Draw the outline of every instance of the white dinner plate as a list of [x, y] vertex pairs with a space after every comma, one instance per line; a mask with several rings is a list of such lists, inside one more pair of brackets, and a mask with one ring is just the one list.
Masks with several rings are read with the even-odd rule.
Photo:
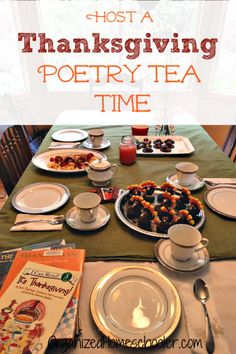
[[48, 167], [48, 163], [50, 162], [50, 158], [59, 155], [63, 157], [73, 155], [85, 155], [85, 156], [90, 153], [91, 153], [99, 159], [107, 159], [106, 155], [101, 152], [88, 150], [86, 149], [82, 149], [76, 148], [78, 149], [62, 149], [55, 151], [51, 150], [41, 153], [36, 156], [33, 157], [32, 162], [35, 166], [43, 170], [49, 171], [57, 173], [80, 173], [85, 171], [86, 170], [77, 168], [73, 170], [64, 170], [54, 169], [50, 167]]
[[236, 187], [230, 186], [220, 186], [212, 188], [206, 192], [205, 197], [204, 196], [205, 201], [210, 208], [217, 213], [230, 218], [236, 219]]
[[25, 213], [33, 214], [46, 213], [55, 210], [59, 208], [67, 202], [70, 196], [70, 193], [68, 188], [62, 184], [42, 182], [29, 185], [21, 189], [13, 196], [12, 203], [13, 207], [19, 211]]
[[62, 142], [74, 142], [83, 140], [87, 138], [88, 137], [88, 133], [86, 131], [78, 129], [74, 129], [73, 128], [69, 129], [65, 129], [57, 131], [52, 134], [52, 139]]
[[118, 341], [121, 345], [129, 347], [137, 347], [138, 342], [141, 348], [157, 345], [159, 340], [167, 339], [176, 328], [179, 322], [181, 314], [181, 302], [177, 291], [171, 282], [159, 272], [150, 267], [136, 266], [127, 266], [114, 269], [100, 279], [93, 290], [91, 297], [90, 305], [93, 318], [99, 330], [111, 340]]

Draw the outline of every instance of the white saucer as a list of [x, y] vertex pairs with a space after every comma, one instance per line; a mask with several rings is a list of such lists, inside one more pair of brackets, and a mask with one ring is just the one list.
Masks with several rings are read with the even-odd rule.
[[207, 249], [205, 248], [199, 251], [194, 253], [193, 257], [190, 260], [183, 262], [178, 261], [172, 257], [170, 247], [170, 240], [160, 240], [155, 244], [154, 248], [154, 252], [156, 257], [162, 265], [171, 270], [185, 272], [190, 272], [197, 271], [203, 268], [208, 264], [209, 260], [209, 255]]
[[90, 149], [99, 150], [105, 149], [111, 145], [110, 141], [105, 139], [103, 140], [101, 145], [98, 147], [93, 147], [92, 142], [91, 143], [90, 139], [88, 139], [84, 141], [82, 145], [86, 148]]
[[79, 218], [75, 207], [74, 207], [67, 212], [66, 217], [66, 221], [68, 225], [74, 229], [85, 231], [90, 231], [98, 229], [105, 225], [109, 220], [111, 215], [108, 209], [101, 205], [100, 205], [98, 209], [98, 213], [97, 218], [96, 220], [90, 223], [86, 223], [82, 222]]
[[188, 186], [183, 186], [180, 184], [179, 183], [177, 178], [177, 174], [173, 174], [168, 176], [167, 175], [166, 181], [170, 183], [176, 187], [181, 190], [184, 188], [188, 188], [190, 191], [194, 191], [199, 189], [203, 187], [204, 185], [204, 181], [201, 177], [196, 175], [192, 184]]

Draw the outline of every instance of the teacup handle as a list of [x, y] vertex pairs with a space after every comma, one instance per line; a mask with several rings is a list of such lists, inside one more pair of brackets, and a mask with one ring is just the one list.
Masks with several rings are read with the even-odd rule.
[[91, 141], [93, 141], [95, 137], [96, 136], [90, 136], [92, 135], [89, 136]]
[[[117, 172], [118, 166], [119, 165], [113, 164], [112, 163], [111, 168], [113, 175]], [[114, 168], [114, 172], [113, 170]]]
[[194, 252], [197, 252], [207, 247], [209, 243], [209, 240], [206, 238], [202, 238], [202, 241], [201, 239], [202, 246], [199, 247], [194, 250]]
[[94, 217], [94, 213], [92, 209], [89, 209], [90, 216], [93, 218]]

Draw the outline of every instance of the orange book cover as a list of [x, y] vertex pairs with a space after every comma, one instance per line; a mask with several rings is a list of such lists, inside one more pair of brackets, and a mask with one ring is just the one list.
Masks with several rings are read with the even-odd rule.
[[[28, 261], [47, 265], [69, 270], [83, 272], [83, 268], [85, 257], [85, 250], [81, 249], [59, 249], [55, 250], [23, 251], [18, 251], [13, 263], [1, 289], [0, 294], [0, 298], [6, 290]], [[76, 329], [79, 297], [80, 294], [81, 282], [79, 282], [75, 290], [71, 300], [68, 305], [54, 334], [54, 339], [73, 339]]]

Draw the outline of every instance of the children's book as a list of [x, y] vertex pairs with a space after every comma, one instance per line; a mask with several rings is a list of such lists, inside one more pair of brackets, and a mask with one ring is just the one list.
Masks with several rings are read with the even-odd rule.
[[43, 242], [41, 243], [24, 246], [20, 249], [15, 249], [7, 251], [0, 252], [0, 290], [1, 288], [5, 278], [7, 275], [13, 261], [18, 250], [24, 250], [22, 249], [29, 250], [34, 250], [50, 248], [64, 248], [62, 247], [71, 248], [75, 248], [75, 244], [67, 244], [65, 247], [65, 241], [63, 238], [62, 240], [58, 240]]
[[5, 353], [26, 354], [24, 353], [43, 354], [47, 348], [50, 337], [55, 330], [66, 308], [68, 303], [71, 299], [78, 282], [81, 276], [81, 272], [65, 268], [54, 267], [43, 264], [26, 261], [24, 265], [14, 259], [11, 269], [11, 277], [7, 277], [4, 283], [4, 290], [1, 294], [0, 309], [0, 352]]
[[[15, 259], [9, 271], [0, 293], [0, 297], [4, 292], [9, 284], [14, 280], [16, 272], [23, 268], [27, 261], [46, 264], [52, 266], [63, 268], [75, 271], [80, 271], [82, 274], [85, 256], [85, 250], [81, 249], [58, 249], [52, 250], [54, 249], [27, 251], [18, 251], [15, 257]], [[75, 290], [73, 295], [68, 305], [54, 334], [55, 339], [73, 339], [77, 328], [77, 318], [78, 306], [80, 290], [80, 282]]]

